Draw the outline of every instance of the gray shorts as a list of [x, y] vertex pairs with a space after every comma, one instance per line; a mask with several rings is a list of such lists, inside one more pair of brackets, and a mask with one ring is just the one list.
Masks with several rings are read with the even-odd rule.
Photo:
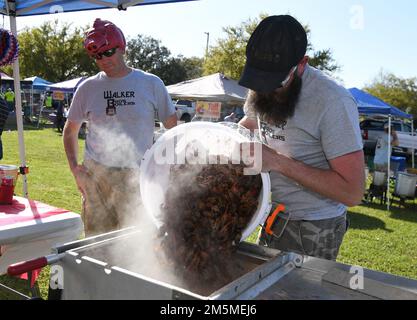
[[329, 260], [336, 260], [338, 253], [348, 226], [346, 213], [338, 217], [329, 219], [313, 221], [299, 220], [286, 220], [278, 216], [273, 229], [274, 235], [267, 235], [263, 229], [258, 240], [259, 244], [278, 249], [282, 251], [293, 252], [305, 255], [312, 256]]

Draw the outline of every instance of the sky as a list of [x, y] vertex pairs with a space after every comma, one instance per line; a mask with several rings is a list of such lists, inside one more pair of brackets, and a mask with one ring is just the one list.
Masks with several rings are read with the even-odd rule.
[[[217, 40], [226, 37], [222, 27], [236, 26], [249, 19], [257, 18], [261, 12], [269, 15], [290, 14], [297, 18], [303, 25], [308, 25], [311, 30], [311, 42], [316, 50], [330, 48], [336, 61], [341, 67], [341, 71], [336, 74], [346, 87], [362, 87], [371, 83], [382, 71], [392, 73], [399, 77], [408, 78], [417, 77], [417, 65], [412, 57], [417, 57], [417, 20], [415, 16], [417, 9], [417, 1], [413, 0], [340, 0], [336, 1], [322, 0], [200, 0], [190, 2], [131, 7], [124, 11], [111, 9], [37, 16], [31, 17], [19, 17], [17, 21], [18, 30], [28, 27], [36, 27], [47, 21], [56, 20], [71, 23], [75, 26], [91, 25], [95, 18], [100, 18], [110, 20], [120, 27], [128, 38], [134, 38], [138, 33], [156, 38], [175, 55], [181, 54], [186, 57], [196, 56], [204, 57], [208, 37], [210, 45], [215, 45]], [[3, 19], [3, 26], [9, 28], [8, 16]]]

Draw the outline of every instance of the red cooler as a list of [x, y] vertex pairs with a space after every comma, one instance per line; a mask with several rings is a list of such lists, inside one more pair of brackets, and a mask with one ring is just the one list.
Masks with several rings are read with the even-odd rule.
[[18, 174], [18, 167], [11, 165], [0, 165], [0, 204], [12, 204], [15, 185], [16, 185]]

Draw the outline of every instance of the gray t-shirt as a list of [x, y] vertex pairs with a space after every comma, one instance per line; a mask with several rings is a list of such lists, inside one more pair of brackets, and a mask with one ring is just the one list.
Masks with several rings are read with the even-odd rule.
[[176, 113], [170, 97], [162, 81], [156, 76], [139, 70], [133, 69], [127, 76], [120, 78], [109, 78], [103, 71], [89, 78], [81, 84], [75, 93], [68, 115], [68, 120], [79, 123], [86, 121], [88, 130], [86, 141], [85, 159], [92, 159], [106, 166], [117, 167], [137, 168], [146, 150], [150, 148], [153, 142], [154, 120], [164, 121], [170, 116]]
[[[308, 65], [302, 76], [303, 85], [293, 118], [289, 118], [285, 124], [278, 127], [261, 121], [261, 130], [264, 142], [281, 153], [315, 168], [329, 169], [329, 160], [363, 149], [359, 125], [359, 116], [356, 102], [348, 91], [324, 73]], [[288, 217], [290, 212], [290, 220], [318, 220], [332, 218], [342, 215], [347, 208], [342, 204], [326, 198], [312, 191], [307, 189], [281, 174], [275, 172], [271, 172], [272, 199], [274, 204], [283, 203], [287, 209], [283, 217]], [[256, 115], [252, 107], [246, 104], [244, 108], [246, 114], [249, 118], [256, 119]]]

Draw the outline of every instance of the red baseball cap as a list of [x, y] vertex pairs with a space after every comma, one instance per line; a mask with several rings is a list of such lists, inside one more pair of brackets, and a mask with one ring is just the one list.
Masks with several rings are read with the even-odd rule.
[[92, 56], [117, 47], [123, 51], [125, 51], [126, 41], [124, 36], [122, 32], [116, 25], [109, 21], [97, 18], [94, 22], [93, 27], [87, 31], [86, 36], [84, 42], [84, 47], [87, 51], [90, 56]]

